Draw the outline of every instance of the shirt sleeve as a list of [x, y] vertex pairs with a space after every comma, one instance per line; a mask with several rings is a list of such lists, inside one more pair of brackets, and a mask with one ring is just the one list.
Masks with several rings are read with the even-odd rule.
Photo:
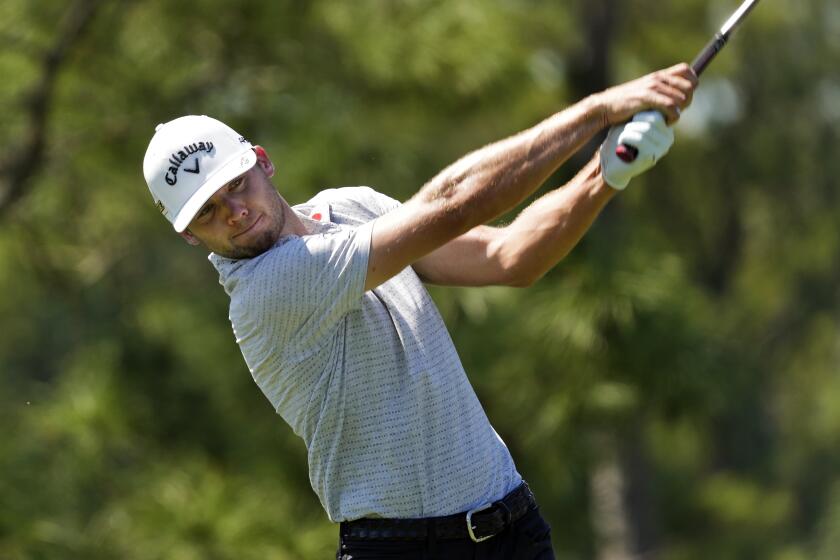
[[401, 203], [395, 199], [367, 187], [362, 188], [364, 198], [363, 203], [369, 202], [370, 205], [376, 209], [377, 216], [381, 216], [401, 206]]
[[277, 247], [254, 259], [256, 263], [247, 290], [247, 304], [244, 310], [273, 343], [281, 348], [286, 361], [296, 362], [305, 359], [322, 348], [333, 334], [345, 315], [361, 306], [366, 278], [372, 227], [371, 221], [357, 228], [342, 227], [328, 233], [290, 238]]
[[377, 218], [401, 206], [400, 202], [369, 187], [343, 187], [321, 191], [309, 204], [326, 203], [330, 204], [332, 210], [353, 221], [367, 222]]

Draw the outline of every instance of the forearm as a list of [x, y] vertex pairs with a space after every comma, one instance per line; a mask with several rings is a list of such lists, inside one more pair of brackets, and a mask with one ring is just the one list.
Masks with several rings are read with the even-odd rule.
[[526, 286], [534, 283], [568, 254], [588, 230], [607, 203], [617, 193], [604, 182], [600, 170], [599, 161], [596, 156], [566, 185], [543, 196], [522, 212], [510, 225], [501, 229], [489, 248], [489, 252], [507, 273], [508, 284]]
[[518, 134], [487, 146], [465, 156], [439, 173], [415, 196], [416, 202], [440, 205], [456, 220], [455, 227], [463, 232], [475, 226], [492, 220], [512, 209], [533, 192], [564, 162], [599, 131], [605, 126], [603, 111], [594, 95]]
[[681, 64], [593, 95], [521, 133], [471, 153], [445, 169], [429, 182], [415, 197], [420, 206], [425, 204], [432, 220], [443, 218], [442, 222], [458, 235], [477, 225], [494, 219], [516, 206], [538, 187], [567, 159], [600, 130], [610, 125], [627, 120], [635, 113], [648, 108], [660, 111], [670, 124], [677, 119], [681, 108], [685, 108], [691, 99], [691, 93], [696, 85], [696, 77], [687, 64]]
[[[372, 230], [366, 289], [377, 286], [403, 269], [437, 252], [437, 256], [418, 266], [426, 277], [435, 281], [439, 267], [428, 262], [443, 262], [459, 250], [438, 250], [478, 226], [494, 219], [513, 208], [531, 194], [569, 157], [605, 126], [626, 120], [640, 110], [651, 108], [661, 111], [672, 120], [677, 118], [680, 106], [688, 104], [696, 79], [688, 65], [682, 64], [593, 95], [570, 108], [521, 133], [476, 151], [443, 170], [403, 206], [377, 219]], [[550, 212], [564, 236], [547, 231], [548, 224], [536, 229], [519, 223], [509, 231], [511, 239], [509, 246], [535, 247], [524, 252], [539, 258], [525, 257], [528, 271], [543, 257], [549, 265], [539, 267], [544, 272], [568, 251], [584, 232], [608, 198], [609, 192], [597, 173], [586, 180], [578, 178], [580, 186], [552, 196], [563, 200], [569, 197], [568, 208]], [[482, 245], [483, 241], [479, 236], [453, 245]], [[546, 211], [541, 203], [528, 211], [528, 215]], [[582, 204], [585, 209], [580, 216], [572, 210], [576, 204]], [[540, 243], [524, 239], [529, 235], [548, 240]], [[467, 281], [474, 285], [482, 279], [473, 274]], [[504, 269], [488, 281], [505, 274]], [[444, 281], [449, 281], [452, 275], [443, 274]], [[505, 246], [499, 250], [517, 253]], [[463, 276], [456, 275], [454, 281], [459, 282]]]

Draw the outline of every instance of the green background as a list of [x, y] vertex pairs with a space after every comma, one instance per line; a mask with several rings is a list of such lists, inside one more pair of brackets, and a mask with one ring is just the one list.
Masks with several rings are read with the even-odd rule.
[[[0, 559], [312, 559], [333, 557], [337, 536], [309, 486], [304, 448], [254, 385], [235, 344], [227, 318], [227, 300], [203, 251], [183, 244], [154, 208], [140, 172], [143, 154], [156, 124], [186, 113], [215, 115], [267, 148], [278, 167], [275, 183], [287, 201], [301, 202], [324, 187], [364, 184], [404, 201], [440, 169], [472, 149], [525, 128], [593, 91], [692, 57], [737, 4], [737, 0], [309, 0], [96, 1], [4, 0], [0, 6], [0, 469]], [[560, 559], [832, 559], [840, 557], [840, 198], [840, 5], [834, 0], [765, 0], [706, 74], [667, 158], [613, 201], [574, 253], [532, 288], [432, 289], [487, 414], [541, 500]], [[545, 186], [560, 186], [589, 155], [582, 152]]]

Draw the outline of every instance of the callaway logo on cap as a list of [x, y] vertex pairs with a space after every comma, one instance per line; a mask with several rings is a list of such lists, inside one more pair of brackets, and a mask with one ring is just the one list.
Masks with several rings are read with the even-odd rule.
[[207, 200], [222, 186], [249, 170], [258, 160], [250, 142], [222, 122], [210, 117], [190, 115], [178, 118], [167, 123], [158, 125], [146, 152], [143, 164], [144, 176], [157, 207], [179, 232], [184, 230]]

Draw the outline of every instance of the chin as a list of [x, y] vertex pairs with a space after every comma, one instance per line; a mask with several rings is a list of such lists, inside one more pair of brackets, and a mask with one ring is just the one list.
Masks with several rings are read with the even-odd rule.
[[245, 245], [231, 247], [228, 255], [222, 255], [229, 258], [242, 259], [255, 257], [265, 252], [275, 245], [277, 238], [273, 231], [266, 231], [257, 236], [249, 243]]
[[[253, 258], [260, 255], [273, 247], [281, 235], [285, 222], [285, 218], [282, 207], [275, 209], [275, 212], [268, 212], [264, 215], [268, 224], [263, 223], [256, 226], [255, 229], [262, 229], [262, 231], [253, 231], [242, 235], [245, 237], [250, 237], [246, 244], [240, 245], [235, 244], [228, 248], [225, 252], [219, 251], [214, 252], [228, 258], [239, 259], [244, 259]], [[238, 240], [235, 238], [230, 241], [234, 242]]]

